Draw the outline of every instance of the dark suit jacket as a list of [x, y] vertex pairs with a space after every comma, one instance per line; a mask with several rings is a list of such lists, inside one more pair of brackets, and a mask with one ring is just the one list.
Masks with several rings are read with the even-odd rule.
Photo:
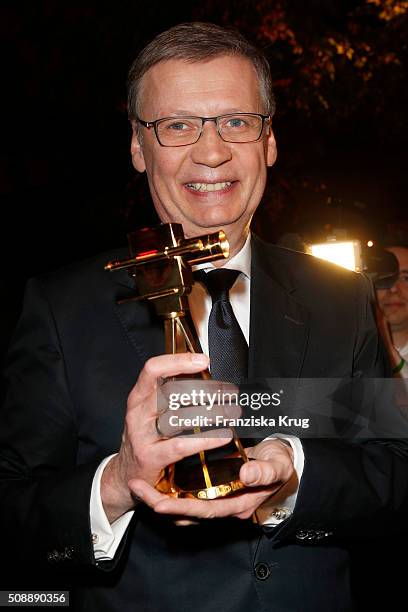
[[[116, 300], [132, 294], [132, 284], [126, 272], [109, 273], [102, 270], [106, 261], [125, 254], [112, 252], [28, 283], [25, 306], [10, 352], [6, 376], [9, 385], [6, 403], [2, 414], [0, 468], [2, 501], [0, 522], [11, 535], [13, 553], [31, 567], [45, 566], [61, 570], [67, 583], [83, 585], [75, 600], [79, 609], [100, 611], [177, 611], [326, 611], [351, 609], [349, 544], [400, 530], [405, 523], [408, 493], [408, 450], [404, 441], [355, 443], [342, 440], [304, 439], [305, 465], [295, 512], [278, 528], [262, 528], [240, 520], [202, 521], [199, 526], [176, 527], [171, 519], [156, 515], [140, 504], [114, 561], [95, 565], [89, 522], [89, 500], [93, 475], [101, 459], [119, 448], [128, 394], [147, 358], [163, 352], [163, 326], [146, 303], [131, 302], [118, 306]], [[364, 279], [308, 256], [253, 240], [249, 375], [259, 377], [367, 377], [383, 375], [384, 367]]]

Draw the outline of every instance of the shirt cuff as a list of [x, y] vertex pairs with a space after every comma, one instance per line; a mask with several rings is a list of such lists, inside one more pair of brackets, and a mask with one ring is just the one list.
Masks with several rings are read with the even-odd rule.
[[110, 524], [103, 507], [100, 492], [100, 484], [103, 471], [106, 465], [115, 454], [105, 458], [101, 463], [95, 473], [92, 485], [90, 503], [90, 521], [95, 559], [98, 561], [105, 560], [112, 560], [124, 534], [134, 513], [133, 510], [127, 512], [111, 524]]
[[276, 439], [280, 439], [290, 444], [294, 454], [294, 473], [292, 477], [277, 493], [272, 495], [257, 509], [256, 513], [259, 523], [264, 526], [277, 526], [290, 517], [294, 510], [296, 502], [305, 461], [303, 448], [300, 439], [294, 436], [278, 434], [274, 434], [263, 441]]

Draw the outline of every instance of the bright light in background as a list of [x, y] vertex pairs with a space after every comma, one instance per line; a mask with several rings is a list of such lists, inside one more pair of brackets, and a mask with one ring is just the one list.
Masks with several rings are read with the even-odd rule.
[[362, 268], [361, 255], [361, 245], [359, 241], [333, 241], [324, 243], [310, 245], [310, 253], [314, 256], [328, 261], [353, 271], [359, 272]]
[[367, 241], [367, 245], [368, 247], [372, 247], [374, 246], [374, 242], [372, 240], [368, 240], [370, 241]]

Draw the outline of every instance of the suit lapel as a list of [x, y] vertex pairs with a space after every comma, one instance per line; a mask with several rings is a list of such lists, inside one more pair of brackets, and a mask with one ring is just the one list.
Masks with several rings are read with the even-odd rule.
[[274, 255], [275, 247], [270, 248], [254, 236], [252, 246], [251, 282], [250, 344], [249, 351], [249, 378], [278, 377], [296, 378], [300, 375], [309, 333], [308, 314], [305, 307], [295, 299], [296, 287], [292, 281], [290, 271], [281, 263], [285, 261], [280, 248], [279, 262]]
[[129, 301], [119, 304], [118, 302], [129, 298], [137, 294], [133, 281], [125, 269], [116, 272], [112, 272], [112, 281], [115, 286], [115, 295], [114, 310], [129, 341], [140, 357], [143, 363], [151, 357], [163, 354], [165, 349], [163, 322], [158, 317], [155, 312], [153, 305], [146, 300], [138, 301]]
[[[151, 302], [146, 300], [138, 301], [127, 301], [121, 304], [119, 302], [137, 294], [133, 280], [129, 275], [126, 270], [120, 270], [112, 274], [112, 279], [115, 285], [115, 313], [131, 343], [141, 358], [143, 362], [151, 357], [165, 353], [164, 321], [158, 318]], [[193, 333], [195, 332], [195, 328], [190, 311], [186, 311], [186, 321]], [[200, 351], [201, 349], [199, 339], [197, 343]]]

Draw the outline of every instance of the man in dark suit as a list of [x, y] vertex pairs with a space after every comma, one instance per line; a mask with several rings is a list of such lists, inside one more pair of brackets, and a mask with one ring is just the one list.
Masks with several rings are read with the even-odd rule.
[[[242, 611], [251, 610], [351, 610], [348, 542], [400, 529], [405, 522], [408, 493], [408, 449], [404, 441], [299, 439], [287, 435], [264, 440], [247, 450], [252, 460], [241, 467], [240, 479], [248, 487], [238, 495], [210, 501], [171, 498], [154, 488], [166, 466], [187, 456], [225, 444], [232, 434], [226, 430], [222, 439], [197, 437], [163, 438], [157, 428], [156, 388], [163, 377], [201, 372], [209, 364], [207, 355], [163, 355], [163, 326], [146, 303], [116, 303], [132, 294], [132, 282], [125, 271], [110, 275], [102, 269], [106, 261], [125, 254], [115, 251], [29, 283], [24, 310], [10, 353], [6, 375], [9, 387], [1, 432], [0, 468], [2, 497], [1, 524], [11, 532], [17, 557], [58, 569], [78, 586], [76, 608], [91, 610]], [[226, 265], [239, 269], [239, 295], [229, 295], [249, 348], [248, 377], [360, 378], [382, 376], [385, 371], [364, 279], [301, 254], [265, 244], [249, 235], [249, 224], [265, 188], [266, 170], [277, 158], [271, 123], [273, 106], [267, 61], [239, 35], [209, 24], [184, 24], [160, 35], [142, 53], [131, 68], [129, 84], [129, 112], [133, 128], [131, 151], [135, 169], [147, 172], [153, 202], [162, 221], [181, 223], [187, 237], [224, 229], [232, 249]], [[206, 348], [205, 291], [192, 296], [192, 314], [202, 345]], [[256, 526], [249, 519], [256, 510], [261, 519]]]

